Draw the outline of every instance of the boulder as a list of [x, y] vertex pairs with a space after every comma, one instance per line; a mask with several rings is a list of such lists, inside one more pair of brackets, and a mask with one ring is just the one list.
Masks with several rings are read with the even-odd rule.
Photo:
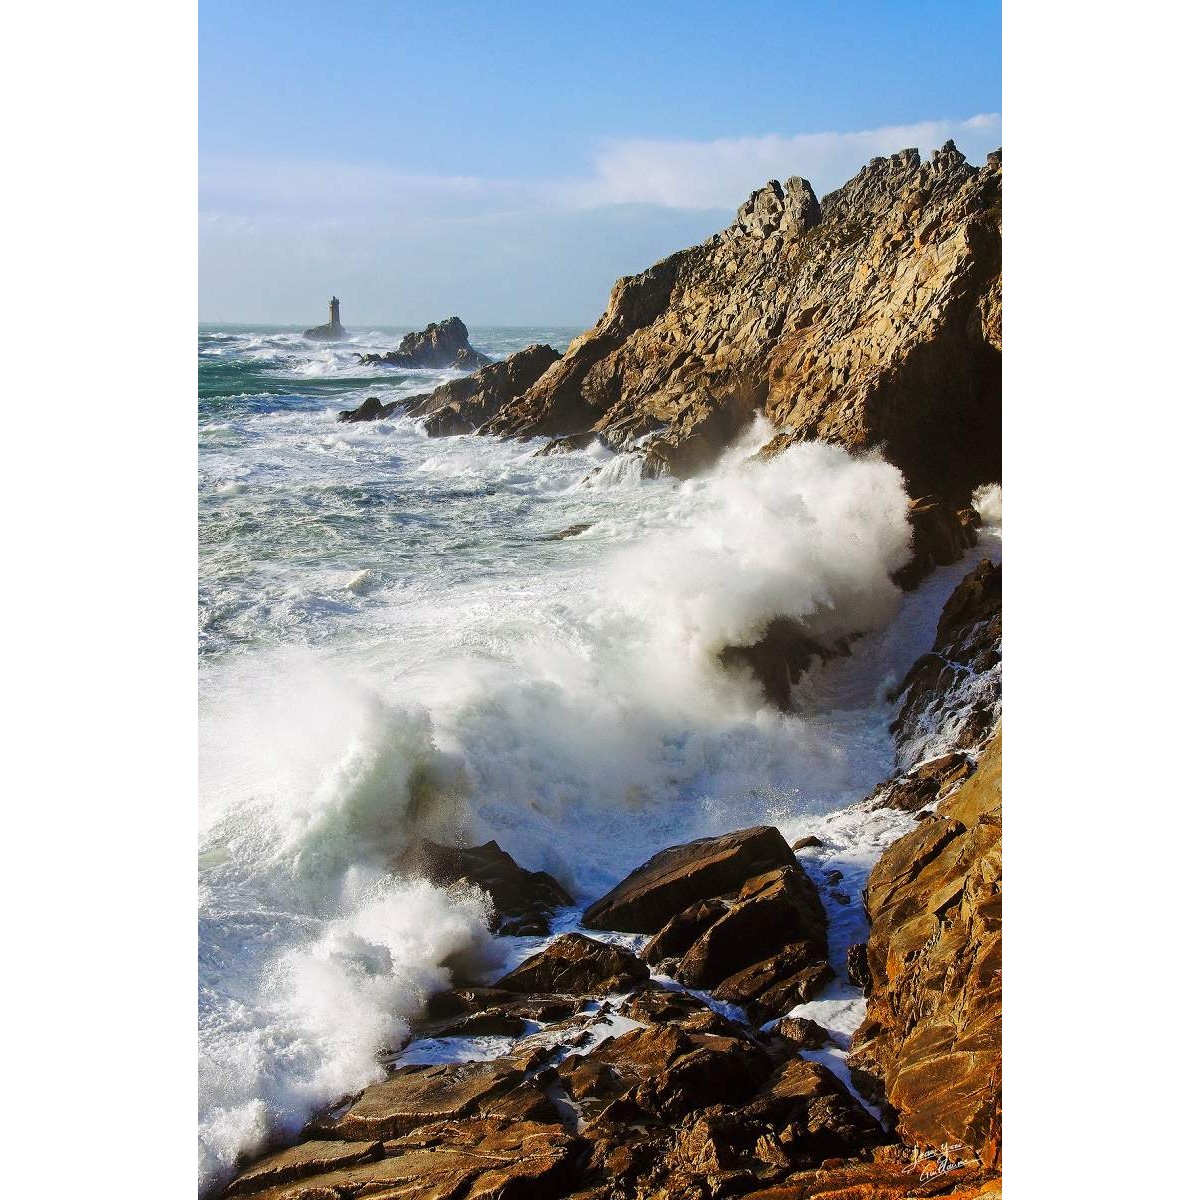
[[358, 356], [360, 364], [376, 364], [421, 369], [434, 369], [452, 367], [475, 371], [493, 361], [470, 346], [468, 331], [459, 317], [451, 317], [439, 322], [429, 324], [423, 331], [406, 333], [397, 349], [381, 355], [373, 353]]
[[863, 1087], [872, 1088], [897, 1112], [897, 1131], [906, 1143], [921, 1149], [960, 1144], [990, 1169], [1000, 1158], [1001, 989], [1001, 739], [998, 733], [980, 756], [977, 771], [924, 822], [886, 849], [870, 875], [864, 901], [871, 927], [866, 954], [870, 985], [866, 1019], [854, 1036], [851, 1063]]
[[402, 406], [402, 401], [394, 401], [384, 405], [376, 396], [368, 397], [357, 409], [340, 411], [337, 418], [338, 422], [367, 422], [386, 418]]
[[675, 972], [680, 981], [693, 988], [712, 988], [753, 964], [759, 964], [787, 949], [793, 948], [788, 965], [813, 964], [826, 957], [826, 916], [815, 887], [794, 863], [748, 880], [726, 910], [684, 953]]
[[533, 956], [496, 982], [495, 987], [514, 992], [555, 993], [573, 995], [596, 995], [633, 988], [649, 979], [649, 969], [632, 951], [572, 933], [555, 939], [546, 949]]
[[775, 1031], [777, 1035], [804, 1049], [817, 1049], [831, 1043], [833, 1039], [828, 1030], [815, 1021], [801, 1017], [785, 1017], [778, 1024]]
[[393, 863], [393, 870], [402, 875], [419, 875], [442, 887], [471, 884], [488, 894], [494, 910], [492, 927], [502, 935], [546, 935], [549, 931], [549, 918], [557, 908], [573, 904], [569, 894], [549, 873], [529, 871], [519, 866], [494, 840], [478, 847], [456, 848], [421, 839], [411, 846]]
[[755, 1025], [760, 1025], [816, 997], [834, 978], [833, 970], [811, 943], [794, 943], [766, 960], [751, 965], [723, 979], [711, 992], [714, 999], [741, 1007]]
[[868, 799], [868, 806], [874, 809], [889, 808], [912, 813], [931, 806], [957, 788], [974, 770], [974, 762], [965, 751], [953, 751], [921, 763], [909, 770], [896, 775], [877, 788]]
[[923, 579], [939, 566], [949, 565], [960, 560], [967, 548], [976, 544], [977, 537], [972, 526], [964, 524], [961, 515], [936, 496], [930, 495], [910, 501], [908, 517], [912, 532], [912, 556], [909, 562], [892, 577], [904, 591], [914, 590]]
[[807, 835], [798, 839], [792, 843], [792, 847], [793, 851], [798, 852], [805, 849], [822, 847], [824, 844], [822, 840], [814, 835]]
[[795, 857], [777, 829], [769, 826], [759, 826], [716, 837], [704, 838], [660, 851], [584, 912], [582, 923], [590, 929], [609, 929], [635, 933], [657, 933], [671, 918], [692, 904], [738, 891], [745, 882], [773, 868], [795, 865]]

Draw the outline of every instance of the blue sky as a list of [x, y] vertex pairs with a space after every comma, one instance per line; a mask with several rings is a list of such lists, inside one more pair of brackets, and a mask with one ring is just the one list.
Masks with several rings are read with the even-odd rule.
[[805, 174], [821, 194], [843, 182], [870, 156], [915, 144], [926, 150], [952, 136], [973, 162], [1000, 143], [1000, 3], [607, 3], [337, 3], [200, 0], [200, 319], [301, 322], [318, 318], [329, 291], [338, 291], [347, 324], [417, 324], [455, 313], [472, 323], [590, 324], [601, 313], [613, 280], [724, 227], [743, 196], [770, 177]]

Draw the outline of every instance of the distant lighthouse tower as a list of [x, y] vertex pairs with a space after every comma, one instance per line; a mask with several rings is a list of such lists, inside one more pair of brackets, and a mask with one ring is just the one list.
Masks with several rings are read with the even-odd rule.
[[329, 320], [327, 324], [307, 329], [304, 335], [307, 339], [322, 341], [338, 341], [345, 340], [346, 334], [340, 322], [340, 302], [337, 296], [332, 296], [328, 302], [329, 314]]

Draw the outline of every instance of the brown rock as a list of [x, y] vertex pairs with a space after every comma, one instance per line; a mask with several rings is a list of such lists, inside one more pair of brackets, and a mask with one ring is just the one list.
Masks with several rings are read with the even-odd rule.
[[938, 566], [948, 565], [960, 560], [965, 550], [978, 541], [972, 532], [969, 536], [959, 514], [935, 496], [926, 496], [909, 502], [909, 522], [912, 529], [912, 557], [908, 564], [893, 576], [896, 583], [906, 591], [911, 591]]
[[954, 752], [929, 760], [906, 772], [902, 772], [878, 787], [868, 801], [872, 808], [886, 807], [912, 813], [936, 803], [958, 787], [974, 770], [974, 764], [969, 755], [961, 751]]
[[798, 852], [804, 849], [822, 847], [824, 844], [820, 838], [813, 835], [807, 835], [796, 840], [792, 845], [792, 850]]
[[990, 1168], [1000, 1157], [1001, 873], [1001, 740], [998, 733], [982, 754], [975, 774], [939, 806], [939, 812], [887, 849], [870, 875], [865, 901], [872, 928], [866, 950], [872, 985], [865, 1022], [855, 1035], [852, 1065], [865, 1079], [871, 1077], [898, 1115], [897, 1132], [910, 1145], [935, 1148], [946, 1144], [967, 1146]]
[[991, 735], [999, 718], [1001, 699], [1001, 566], [986, 559], [965, 577], [945, 603], [932, 651], [918, 658], [895, 693], [903, 699], [892, 729], [902, 759], [909, 754], [909, 744], [917, 744], [926, 730], [937, 729], [943, 742], [964, 750], [978, 747]]
[[500, 1200], [504, 1197], [550, 1200], [563, 1194], [573, 1173], [574, 1158], [581, 1142], [560, 1128], [525, 1122], [507, 1122], [489, 1119], [472, 1119], [428, 1125], [385, 1144], [383, 1156], [375, 1161], [333, 1169], [259, 1192], [263, 1200], [330, 1200], [335, 1197], [379, 1196], [383, 1200]]
[[826, 957], [826, 916], [815, 888], [801, 868], [791, 864], [746, 881], [726, 913], [707, 929], [687, 951], [675, 971], [680, 981], [694, 988], [711, 988], [752, 964], [760, 963], [795, 943], [801, 946], [793, 962], [805, 958], [809, 965]]
[[560, 993], [573, 995], [596, 994], [629, 989], [649, 979], [649, 969], [631, 951], [572, 933], [557, 938], [543, 951], [531, 957], [496, 983], [495, 987], [514, 992]]
[[726, 900], [701, 900], [676, 915], [642, 948], [641, 957], [651, 965], [657, 965], [682, 956], [730, 907]]
[[912, 149], [874, 161], [819, 203], [804, 181], [772, 182], [752, 196], [727, 231], [616, 283], [606, 311], [524, 395], [502, 408], [483, 431], [517, 437], [603, 435], [616, 449], [631, 450], [635, 440], [651, 435], [640, 449], [648, 473], [667, 470], [682, 476], [704, 468], [759, 409], [781, 430], [767, 454], [802, 440], [827, 440], [856, 450], [879, 446], [904, 471], [914, 497], [936, 491], [961, 506], [974, 486], [1000, 478], [1001, 161], [998, 155], [976, 169], [950, 144], [923, 164]]
[[490, 359], [470, 346], [468, 332], [462, 321], [454, 316], [439, 322], [429, 324], [423, 331], [406, 333], [397, 349], [382, 355], [376, 354], [359, 355], [360, 364], [377, 364], [422, 369], [456, 367], [474, 371], [490, 363]]
[[337, 418], [338, 422], [361, 422], [379, 420], [389, 416], [401, 407], [402, 401], [391, 402], [385, 405], [377, 397], [371, 396], [366, 399], [357, 409], [340, 411]]
[[808, 1049], [818, 1049], [833, 1041], [828, 1031], [816, 1021], [801, 1017], [784, 1017], [776, 1027], [776, 1033], [801, 1048]]
[[443, 436], [473, 432], [505, 404], [521, 396], [561, 355], [548, 345], [535, 343], [501, 361], [485, 365], [468, 377], [449, 381], [430, 392], [408, 401], [409, 416], [426, 418], [424, 427], [431, 436]]
[[864, 994], [869, 996], [872, 985], [872, 980], [867, 953], [866, 943], [857, 943], [848, 947], [846, 967], [847, 978], [851, 984], [863, 990]]
[[756, 963], [726, 978], [712, 990], [713, 999], [742, 1007], [755, 1025], [760, 1025], [816, 997], [834, 978], [834, 973], [812, 943], [801, 942], [792, 944], [767, 960]]
[[545, 1060], [545, 1051], [512, 1054], [492, 1061], [402, 1066], [385, 1080], [367, 1088], [335, 1125], [335, 1136], [350, 1141], [398, 1138], [427, 1124], [468, 1117], [488, 1116], [553, 1123], [558, 1120], [556, 1109], [527, 1075]]
[[713, 838], [702, 839], [662, 850], [584, 912], [582, 922], [587, 928], [656, 933], [674, 916], [695, 903], [736, 891], [748, 880], [774, 867], [795, 865], [795, 858], [776, 828], [760, 826]]
[[305, 1143], [266, 1157], [244, 1172], [229, 1186], [225, 1194], [229, 1196], [249, 1195], [311, 1176], [323, 1174], [343, 1168], [379, 1160], [383, 1153], [382, 1141], [353, 1141], [319, 1140]]
[[480, 847], [462, 848], [448, 847], [422, 839], [413, 844], [394, 862], [393, 869], [400, 874], [421, 876], [440, 886], [451, 887], [457, 884], [473, 884], [488, 894], [494, 907], [494, 927], [499, 933], [512, 935], [543, 934], [549, 933], [549, 917], [556, 908], [573, 903], [571, 897], [554, 878], [545, 872], [532, 872], [520, 867], [494, 840]]

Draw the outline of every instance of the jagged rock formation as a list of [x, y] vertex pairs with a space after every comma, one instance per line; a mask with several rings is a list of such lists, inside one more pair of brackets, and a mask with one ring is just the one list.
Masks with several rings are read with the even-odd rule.
[[425, 428], [431, 435], [440, 436], [473, 432], [499, 411], [502, 406], [521, 395], [541, 377], [550, 366], [561, 358], [561, 354], [547, 344], [533, 344], [499, 362], [486, 365], [467, 378], [453, 380], [408, 402], [406, 411], [410, 416], [425, 417]]
[[977, 1158], [985, 1167], [997, 1166], [1000, 1155], [1001, 991], [1001, 738], [998, 732], [980, 757], [977, 771], [911, 832], [888, 848], [872, 872], [864, 901], [873, 928], [866, 948], [870, 979], [867, 1018], [855, 1036], [852, 1063], [861, 1076], [860, 1086], [875, 1086], [898, 1116], [897, 1131], [907, 1144], [921, 1148], [957, 1147], [957, 1159]]
[[639, 449], [647, 473], [667, 471], [683, 477], [705, 468], [759, 409], [781, 430], [767, 453], [803, 439], [823, 439], [857, 449], [878, 446], [905, 472], [912, 496], [934, 493], [963, 504], [973, 486], [1000, 478], [1001, 159], [998, 151], [976, 169], [949, 143], [923, 164], [916, 149], [874, 160], [846, 184], [818, 202], [806, 180], [773, 181], [752, 195], [727, 231], [616, 283], [606, 311], [523, 396], [507, 404], [482, 430], [505, 436], [570, 438], [575, 445], [595, 433], [620, 449]]
[[361, 364], [381, 364], [400, 367], [433, 369], [455, 367], [473, 371], [493, 361], [470, 346], [467, 328], [458, 317], [451, 317], [439, 322], [429, 324], [423, 331], [406, 333], [397, 349], [382, 355], [373, 353], [358, 356]]

